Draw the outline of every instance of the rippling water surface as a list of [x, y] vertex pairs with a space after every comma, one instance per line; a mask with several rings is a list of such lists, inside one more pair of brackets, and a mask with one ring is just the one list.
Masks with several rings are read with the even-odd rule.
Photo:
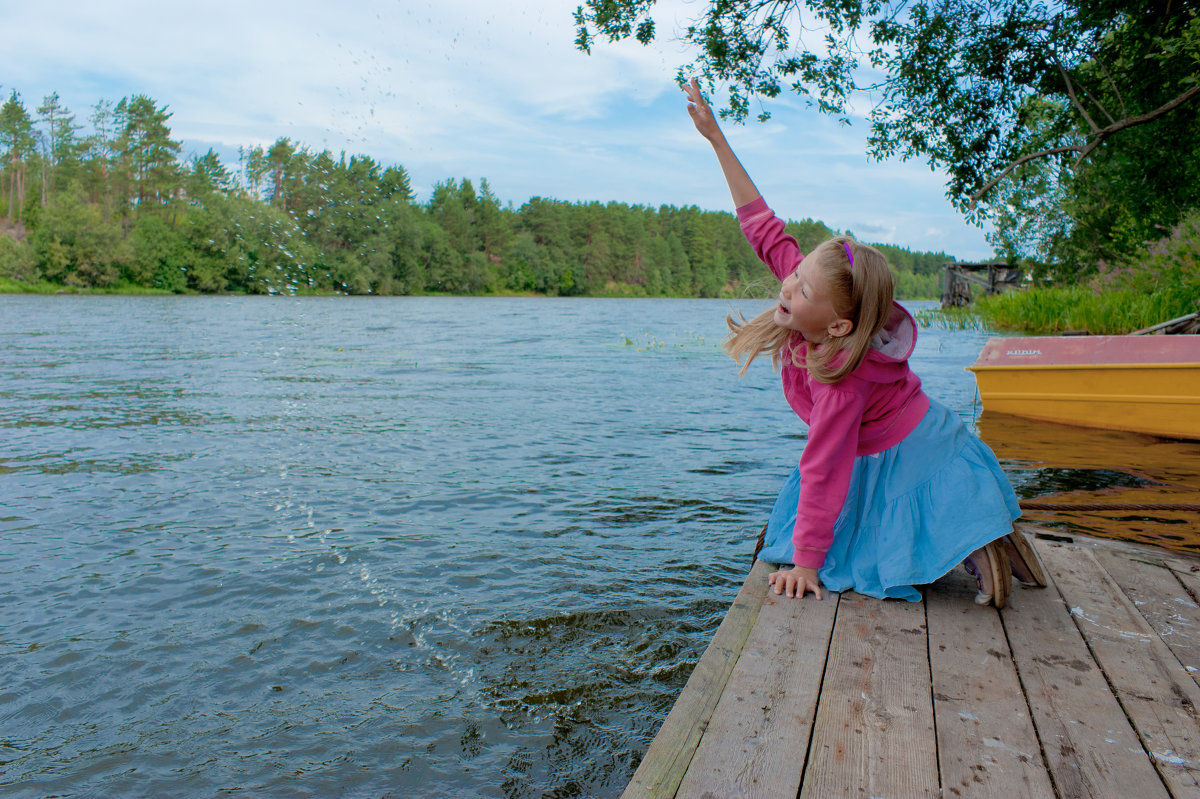
[[[618, 796], [740, 586], [775, 492], [798, 457], [805, 438], [765, 365], [741, 380], [720, 348], [726, 301], [491, 299], [0, 297], [0, 788], [12, 796], [211, 796], [239, 791], [261, 796]], [[914, 364], [930, 393], [971, 421], [977, 411], [970, 364], [987, 334], [923, 330]], [[1013, 469], [1027, 487], [1039, 472]]]

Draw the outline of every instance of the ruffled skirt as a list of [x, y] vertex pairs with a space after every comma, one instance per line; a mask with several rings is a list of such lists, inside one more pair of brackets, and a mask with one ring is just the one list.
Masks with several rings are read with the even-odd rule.
[[[833, 542], [819, 575], [825, 588], [835, 591], [853, 590], [870, 596], [918, 601], [922, 598], [915, 586], [931, 583], [951, 570], [975, 550], [1008, 533], [1021, 513], [1015, 493], [992, 451], [963, 425], [957, 415], [933, 400], [930, 408], [916, 428], [900, 443], [878, 454], [857, 456], [844, 506], [835, 524]], [[798, 467], [782, 488], [771, 513], [759, 558], [772, 563], [791, 564], [793, 555], [792, 537], [800, 487]]]

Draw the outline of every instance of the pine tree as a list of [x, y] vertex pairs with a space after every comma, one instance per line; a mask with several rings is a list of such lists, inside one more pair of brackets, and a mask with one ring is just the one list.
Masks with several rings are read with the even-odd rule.
[[79, 146], [75, 136], [80, 127], [75, 124], [75, 118], [61, 102], [58, 94], [54, 92], [45, 97], [42, 104], [37, 111], [46, 127], [47, 152], [44, 161], [43, 190], [42, 203], [44, 207], [60, 186], [63, 178], [68, 177], [77, 163]]
[[8, 225], [12, 226], [19, 220], [18, 211], [24, 204], [27, 160], [34, 150], [35, 138], [31, 120], [21, 101], [18, 93], [14, 90], [7, 101], [0, 108], [0, 145], [5, 146], [5, 168], [8, 178]]
[[116, 107], [116, 115], [122, 126], [122, 131], [117, 143], [123, 178], [129, 182], [125, 202], [132, 204], [138, 216], [149, 208], [167, 206], [178, 192], [180, 171], [177, 159], [182, 144], [173, 140], [167, 123], [172, 114], [145, 95], [136, 95], [131, 98], [123, 98]]

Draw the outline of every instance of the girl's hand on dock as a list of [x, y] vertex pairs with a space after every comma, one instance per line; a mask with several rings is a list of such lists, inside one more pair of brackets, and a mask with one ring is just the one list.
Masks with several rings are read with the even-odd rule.
[[789, 570], [781, 570], [771, 574], [768, 579], [769, 585], [774, 586], [774, 594], [803, 598], [810, 590], [815, 596], [820, 601], [823, 597], [817, 571], [811, 568], [796, 566]]

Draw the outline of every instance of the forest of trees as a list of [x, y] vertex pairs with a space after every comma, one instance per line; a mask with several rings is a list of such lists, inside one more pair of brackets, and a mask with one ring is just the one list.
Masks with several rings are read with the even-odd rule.
[[[615, 203], [573, 203], [535, 197], [518, 208], [499, 202], [486, 180], [450, 179], [436, 185], [427, 202], [416, 202], [404, 167], [384, 165], [367, 156], [316, 152], [286, 138], [241, 151], [236, 167], [224, 164], [215, 152], [184, 157], [181, 142], [172, 138], [168, 108], [143, 95], [95, 104], [86, 127], [53, 93], [31, 112], [14, 90], [0, 108], [0, 279], [13, 288], [40, 283], [73, 288], [215, 293], [490, 294], [677, 296], [755, 296], [775, 291], [731, 214], [668, 206], [653, 208]], [[945, 255], [879, 245], [896, 271], [898, 297], [937, 297]], [[788, 225], [805, 249], [835, 233], [821, 222], [806, 220]]]

